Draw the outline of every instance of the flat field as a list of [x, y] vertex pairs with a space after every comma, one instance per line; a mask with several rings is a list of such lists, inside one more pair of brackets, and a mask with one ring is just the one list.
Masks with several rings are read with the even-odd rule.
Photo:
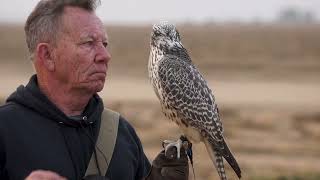
[[[314, 25], [296, 26], [292, 25], [233, 24], [216, 25], [212, 24], [200, 25], [184, 24], [178, 26], [183, 43], [189, 52], [194, 62], [207, 80], [214, 93], [220, 108], [226, 138], [229, 145], [238, 160], [243, 172], [243, 179], [260, 180], [285, 180], [290, 179], [313, 180], [320, 179], [320, 30], [320, 25]], [[100, 94], [108, 107], [118, 111], [132, 123], [142, 141], [146, 153], [151, 161], [161, 149], [161, 142], [165, 139], [175, 139], [180, 136], [180, 132], [176, 125], [167, 120], [161, 112], [160, 105], [148, 81], [147, 66], [149, 51], [149, 41], [151, 25], [146, 26], [106, 26], [110, 41], [110, 49], [112, 56], [105, 88]], [[22, 26], [0, 25], [0, 99], [4, 100], [19, 84], [25, 84], [33, 71], [27, 52]], [[196, 176], [198, 180], [218, 179], [217, 173], [212, 164], [202, 144], [195, 144], [194, 149], [195, 157], [194, 161]], [[237, 179], [227, 164], [228, 179]]]

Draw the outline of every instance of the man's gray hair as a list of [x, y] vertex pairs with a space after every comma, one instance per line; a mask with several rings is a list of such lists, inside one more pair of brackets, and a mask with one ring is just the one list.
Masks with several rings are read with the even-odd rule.
[[27, 20], [24, 28], [26, 37], [26, 41], [31, 57], [36, 49], [38, 43], [43, 42], [51, 43], [55, 43], [58, 34], [60, 29], [61, 22], [61, 18], [63, 11], [66, 6], [77, 7], [82, 8], [89, 11], [95, 11], [96, 7], [100, 4], [100, 0], [41, 0], [34, 9], [29, 16]]

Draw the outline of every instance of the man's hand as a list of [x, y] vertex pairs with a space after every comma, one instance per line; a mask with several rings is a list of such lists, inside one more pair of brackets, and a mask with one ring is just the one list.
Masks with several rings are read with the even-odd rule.
[[177, 151], [175, 147], [170, 147], [167, 152], [167, 156], [166, 157], [164, 151], [160, 152], [154, 160], [152, 164], [152, 168], [149, 174], [146, 178], [146, 180], [186, 180], [188, 179], [189, 171], [188, 160], [187, 156], [183, 147], [181, 148], [181, 152], [180, 159], [177, 159]]
[[67, 179], [61, 176], [56, 173], [51, 171], [41, 170], [36, 170], [32, 172], [31, 172], [29, 176], [28, 177], [27, 176], [25, 180], [67, 180]]

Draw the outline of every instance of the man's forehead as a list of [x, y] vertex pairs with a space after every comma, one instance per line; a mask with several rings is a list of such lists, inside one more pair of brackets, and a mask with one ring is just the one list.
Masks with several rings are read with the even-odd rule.
[[96, 13], [92, 12], [80, 8], [74, 7], [66, 7], [64, 11], [63, 18], [63, 24], [67, 29], [67, 31], [71, 32], [75, 35], [77, 34], [82, 37], [84, 36], [88, 37], [89, 36], [95, 37], [96, 36], [101, 36], [106, 37], [106, 32], [104, 29], [103, 23], [101, 21], [95, 14]]
[[81, 31], [79, 35], [81, 39], [93, 38], [94, 39], [101, 39], [102, 37], [102, 40], [107, 40], [107, 34], [105, 32], [101, 33], [97, 33], [92, 31]]

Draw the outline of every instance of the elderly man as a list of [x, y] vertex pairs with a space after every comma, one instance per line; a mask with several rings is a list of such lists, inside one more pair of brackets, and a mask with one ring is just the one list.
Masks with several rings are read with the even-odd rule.
[[[0, 107], [0, 179], [20, 180], [25, 179], [29, 180], [36, 179], [65, 179], [76, 180], [90, 178], [85, 177], [90, 159], [97, 156], [96, 143], [100, 131], [101, 117], [104, 110], [104, 105], [97, 93], [103, 89], [110, 59], [108, 38], [104, 30], [103, 24], [95, 14], [96, 0], [41, 0], [28, 18], [25, 26], [26, 40], [36, 72], [30, 79], [29, 83], [25, 86], [21, 86], [7, 99], [6, 104]], [[188, 179], [188, 164], [185, 153], [181, 159], [168, 159], [163, 152], [158, 155], [152, 167], [146, 157], [139, 139], [133, 128], [121, 115], [118, 120], [117, 134], [112, 156], [110, 161], [106, 172], [101, 172], [91, 177], [116, 180], [147, 179]], [[97, 158], [93, 162], [98, 162]]]

